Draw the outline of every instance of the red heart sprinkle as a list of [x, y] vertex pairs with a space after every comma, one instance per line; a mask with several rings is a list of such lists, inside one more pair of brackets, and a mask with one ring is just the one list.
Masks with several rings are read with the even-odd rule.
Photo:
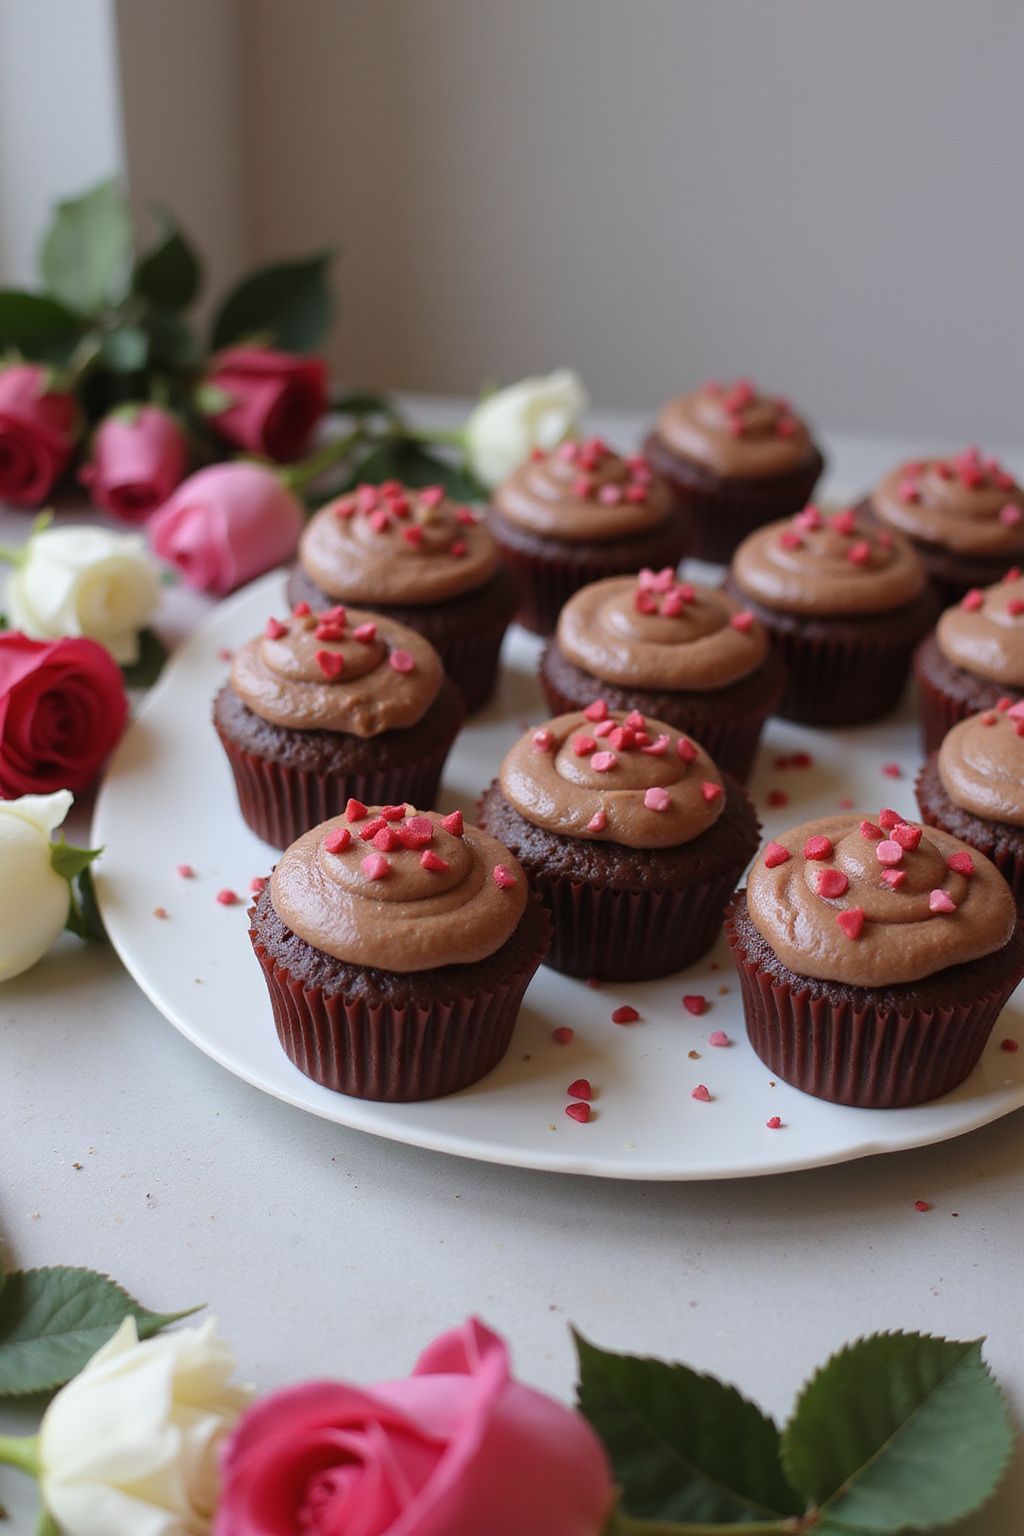
[[768, 1129], [776, 1130], [782, 1127], [782, 1123], [781, 1119], [778, 1115], [774, 1115], [765, 1122]]
[[751, 630], [754, 620], [754, 614], [748, 610], [743, 610], [732, 615], [729, 621], [731, 627], [741, 633], [747, 633]]
[[442, 818], [440, 824], [444, 830], [454, 836], [461, 837], [464, 829], [463, 816], [461, 810], [457, 810]]
[[906, 879], [906, 870], [890, 868], [883, 871], [881, 877], [884, 882], [893, 890], [897, 890], [902, 886]]
[[586, 756], [596, 750], [596, 741], [590, 736], [583, 735], [572, 738], [572, 746], [574, 754], [579, 757]]
[[352, 839], [348, 826], [334, 829], [325, 836], [323, 845], [326, 851], [331, 854], [340, 854], [350, 846]]
[[572, 1119], [582, 1124], [588, 1123], [591, 1115], [591, 1109], [589, 1104], [585, 1102], [573, 1102], [565, 1107], [565, 1114]]
[[778, 842], [770, 841], [766, 846], [764, 852], [764, 862], [766, 867], [770, 869], [780, 866], [790, 860], [790, 852]]
[[405, 649], [396, 649], [389, 654], [388, 661], [392, 669], [401, 674], [411, 673], [415, 665], [413, 656]]
[[682, 999], [682, 1005], [686, 1011], [695, 1016], [700, 1016], [705, 1012], [707, 1005], [707, 1000], [705, 996], [701, 994], [685, 994]]
[[595, 752], [591, 760], [591, 765], [595, 771], [601, 773], [611, 771], [618, 764], [618, 759], [615, 753], [610, 751]]
[[422, 544], [424, 536], [424, 530], [418, 523], [404, 527], [402, 530], [402, 538], [411, 546], [415, 548]]
[[301, 601], [294, 605], [292, 611], [293, 616], [297, 618], [308, 617], [312, 611], [309, 603], [305, 601]]
[[281, 639], [287, 632], [287, 626], [276, 619], [276, 618], [272, 617], [267, 620], [265, 631], [266, 638], [273, 640]]
[[1009, 1038], [1004, 1038], [1000, 1043], [1000, 1049], [1009, 1053], [1016, 1053], [1019, 1049], [1019, 1043], [1015, 1039]]
[[851, 940], [859, 939], [863, 929], [865, 918], [865, 912], [863, 908], [858, 907], [844, 910], [837, 913], [837, 922], [844, 934]]
[[859, 828], [860, 834], [867, 839], [879, 841], [883, 835], [881, 828], [877, 825], [869, 820], [864, 820], [860, 821]]
[[856, 565], [865, 565], [871, 560], [871, 547], [867, 541], [862, 540], [855, 543], [847, 552], [847, 559]]
[[641, 732], [645, 730], [646, 726], [646, 719], [640, 712], [634, 709], [625, 718], [624, 725], [636, 732]]
[[367, 806], [358, 800], [353, 798], [349, 798], [346, 805], [345, 815], [349, 822], [359, 821], [367, 815]]
[[924, 1200], [919, 1199], [914, 1202], [914, 1207], [917, 1212], [924, 1213], [930, 1211], [932, 1208], [930, 1203]]
[[362, 624], [352, 630], [352, 637], [358, 642], [364, 644], [372, 643], [376, 639], [377, 627], [376, 623], [371, 621]]
[[453, 558], [462, 558], [467, 554], [468, 546], [464, 540], [460, 539], [453, 542], [449, 549], [449, 555]]
[[574, 1037], [574, 1030], [568, 1026], [559, 1026], [552, 1030], [552, 1039], [557, 1043], [564, 1045], [570, 1043]]
[[426, 847], [431, 843], [434, 833], [434, 824], [425, 816], [413, 816], [396, 825], [395, 829], [401, 843], [407, 848], [415, 851]]
[[723, 785], [711, 781], [703, 781], [701, 785], [701, 794], [705, 802], [710, 804], [717, 800], [723, 793]]
[[361, 862], [362, 871], [367, 878], [374, 881], [383, 878], [390, 872], [391, 866], [387, 858], [378, 852], [365, 856]]
[[769, 791], [766, 798], [768, 806], [772, 808], [783, 808], [789, 804], [789, 794], [785, 791], [781, 789], [774, 789]]
[[420, 855], [420, 863], [423, 868], [432, 872], [447, 872], [451, 866], [432, 849], [428, 848]]
[[711, 1101], [711, 1095], [705, 1084], [699, 1084], [691, 1091], [691, 1098], [699, 1102], [707, 1103]]
[[607, 813], [603, 810], [598, 810], [592, 817], [587, 825], [587, 831], [594, 833], [599, 833], [607, 829]]
[[397, 804], [395, 805], [386, 805], [381, 807], [380, 814], [386, 821], [395, 822], [403, 820], [407, 813], [405, 804]]
[[238, 903], [239, 899], [238, 894], [229, 888], [223, 888], [216, 893], [216, 901], [223, 906], [230, 906]]
[[513, 889], [518, 885], [517, 876], [506, 866], [500, 863], [495, 865], [492, 871], [492, 877], [496, 886], [503, 891]]
[[603, 699], [596, 699], [582, 711], [586, 718], [593, 722], [597, 722], [604, 721], [608, 715], [608, 707]]
[[831, 858], [834, 852], [834, 845], [828, 837], [820, 835], [816, 835], [807, 839], [803, 848], [803, 858], [815, 861]]
[[191, 865], [185, 863], [177, 865], [176, 872], [179, 877], [185, 879], [189, 879], [194, 877], [195, 871]]
[[258, 895], [265, 889], [269, 882], [267, 877], [253, 877], [249, 883], [249, 889], [252, 894]]
[[393, 852], [402, 846], [401, 842], [394, 829], [385, 822], [374, 835], [372, 840], [375, 848], [382, 853]]
[[821, 870], [818, 875], [817, 886], [817, 894], [824, 899], [832, 899], [837, 898], [845, 894], [849, 887], [848, 877], [840, 870], [829, 867]]
[[971, 588], [964, 596], [962, 600], [962, 606], [968, 611], [977, 611], [982, 607], [984, 600], [984, 594], [982, 590], [975, 588]]
[[590, 1100], [592, 1097], [592, 1090], [590, 1082], [585, 1078], [578, 1078], [571, 1083], [566, 1090], [568, 1096], [580, 1100]]
[[915, 826], [905, 823], [901, 823], [892, 829], [892, 838], [906, 850], [912, 851], [917, 849], [921, 840], [922, 830], [919, 826]]
[[831, 522], [834, 530], [844, 536], [853, 536], [856, 527], [853, 509], [845, 509], [833, 515]]
[[967, 877], [972, 876], [975, 868], [972, 856], [967, 850], [953, 852], [946, 860], [948, 868]]
[[334, 653], [319, 649], [315, 654], [315, 660], [317, 665], [326, 678], [333, 680], [340, 675], [344, 667], [344, 657], [339, 653]]
[[358, 834], [361, 840], [366, 841], [372, 840], [387, 824], [379, 814], [362, 826]]
[[532, 734], [532, 743], [535, 749], [541, 751], [549, 751], [553, 745], [554, 741], [554, 737], [550, 731], [546, 729], [539, 729]]
[[882, 765], [881, 771], [884, 776], [894, 779], [900, 779], [902, 776], [902, 769], [899, 763], [893, 762], [889, 762]]
[[946, 914], [955, 912], [956, 904], [948, 893], [940, 887], [931, 891], [929, 895], [929, 909], [934, 914]]
[[879, 814], [878, 821], [880, 826], [887, 831], [891, 831], [894, 827], [902, 822], [902, 817], [895, 811], [890, 808], [883, 808]]
[[695, 744], [686, 736], [680, 736], [676, 744], [676, 751], [679, 758], [684, 762], [689, 763], [695, 760], [697, 756], [697, 749]]
[[631, 1005], [622, 1005], [614, 1010], [611, 1016], [612, 1022], [619, 1024], [626, 1024], [633, 1023], [639, 1020], [640, 1016], [638, 1010]]

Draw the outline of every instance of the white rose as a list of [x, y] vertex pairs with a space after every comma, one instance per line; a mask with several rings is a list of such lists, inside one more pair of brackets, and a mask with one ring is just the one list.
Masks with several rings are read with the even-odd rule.
[[207, 1536], [219, 1490], [219, 1454], [223, 1438], [249, 1400], [250, 1392], [229, 1382], [235, 1363], [225, 1344], [215, 1337], [212, 1319], [197, 1328], [180, 1329], [140, 1343], [134, 1318], [129, 1317], [75, 1378], [54, 1397], [43, 1418], [38, 1441], [39, 1478], [44, 1505], [67, 1536]]
[[51, 861], [51, 833], [64, 821], [74, 797], [66, 789], [52, 794], [0, 801], [0, 982], [29, 969], [45, 953], [67, 922], [71, 894], [66, 880], [53, 869]]
[[11, 626], [38, 640], [83, 635], [102, 643], [119, 663], [132, 663], [139, 654], [138, 632], [148, 624], [159, 602], [160, 590], [156, 567], [146, 552], [145, 540], [141, 535], [113, 533], [104, 529], [80, 525], [49, 527], [31, 535], [9, 580], [6, 594]]
[[527, 459], [533, 448], [550, 449], [575, 431], [588, 404], [588, 396], [577, 373], [567, 369], [561, 369], [543, 377], [528, 378], [487, 396], [472, 411], [465, 428], [465, 442], [470, 465], [475, 475], [488, 487], [495, 486]]

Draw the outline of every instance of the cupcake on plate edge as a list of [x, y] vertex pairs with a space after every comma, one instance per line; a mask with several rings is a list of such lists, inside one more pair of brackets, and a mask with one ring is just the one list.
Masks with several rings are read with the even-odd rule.
[[922, 734], [926, 753], [937, 750], [947, 730], [969, 715], [998, 707], [1003, 699], [1018, 703], [1024, 696], [1024, 579], [1015, 567], [999, 582], [986, 589], [972, 588], [956, 603], [940, 615], [935, 631], [924, 639], [914, 654], [913, 669], [919, 695]]

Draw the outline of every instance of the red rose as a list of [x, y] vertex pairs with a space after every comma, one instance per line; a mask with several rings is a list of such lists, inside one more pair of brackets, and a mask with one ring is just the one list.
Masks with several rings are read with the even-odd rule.
[[224, 440], [238, 448], [266, 455], [278, 462], [301, 457], [317, 422], [327, 408], [327, 369], [323, 359], [303, 357], [258, 347], [237, 347], [221, 352], [208, 380], [232, 398], [232, 404], [211, 418], [211, 425]]
[[0, 497], [17, 506], [34, 507], [42, 503], [70, 461], [75, 442], [78, 418], [77, 406], [73, 395], [48, 388], [49, 370], [36, 364], [20, 364], [0, 370]]
[[45, 642], [35, 641], [18, 632], [0, 633], [0, 798], [16, 798], [25, 794], [46, 794], [62, 788], [75, 792], [89, 786], [122, 733], [127, 719], [128, 705], [121, 672], [104, 647], [87, 638], [66, 638]]

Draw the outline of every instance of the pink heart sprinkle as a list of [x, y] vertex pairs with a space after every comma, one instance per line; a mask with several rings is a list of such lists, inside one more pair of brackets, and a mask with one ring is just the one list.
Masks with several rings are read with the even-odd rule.
[[364, 644], [372, 643], [376, 639], [377, 627], [375, 622], [366, 622], [353, 629], [352, 634], [353, 638], [358, 642]]
[[711, 1095], [706, 1085], [702, 1084], [698, 1084], [691, 1092], [691, 1098], [699, 1102], [707, 1103], [711, 1101]]
[[834, 850], [833, 842], [826, 836], [816, 835], [806, 840], [803, 849], [803, 858], [814, 861], [824, 860], [832, 857]]
[[803, 548], [804, 542], [799, 533], [791, 529], [786, 529], [779, 535], [779, 543], [782, 548], [788, 550], [798, 550]]
[[1022, 515], [1022, 509], [1016, 505], [1011, 503], [1005, 505], [1000, 509], [999, 516], [1001, 522], [1006, 526], [1015, 526], [1021, 521]]
[[596, 750], [596, 741], [591, 736], [580, 736], [574, 737], [572, 741], [572, 746], [574, 754], [579, 757], [587, 756]]
[[941, 889], [933, 889], [929, 895], [929, 910], [935, 914], [946, 914], [956, 911], [956, 904], [948, 893]]
[[697, 749], [694, 743], [687, 737], [681, 735], [676, 744], [676, 748], [677, 754], [681, 760], [687, 763], [693, 762], [696, 758], [697, 754]]
[[795, 526], [806, 531], [815, 531], [821, 529], [823, 520], [819, 508], [813, 504], [809, 504], [806, 508], [794, 516], [793, 521]]
[[288, 633], [287, 626], [279, 621], [272, 617], [267, 620], [265, 631], [266, 638], [273, 640], [278, 640]]
[[557, 1043], [564, 1045], [569, 1043], [573, 1040], [575, 1032], [570, 1026], [559, 1026], [552, 1030], [552, 1039]]
[[667, 790], [659, 786], [648, 788], [644, 795], [644, 804], [646, 808], [658, 812], [663, 812], [669, 809], [671, 802], [671, 798]]
[[379, 852], [386, 853], [393, 852], [403, 845], [394, 830], [389, 824], [385, 823], [374, 835], [372, 840], [374, 846]]
[[606, 720], [608, 713], [608, 707], [606, 703], [603, 699], [597, 699], [585, 708], [583, 712], [586, 718], [593, 722], [598, 722]]
[[535, 749], [541, 751], [546, 752], [550, 750], [554, 742], [554, 738], [551, 732], [546, 729], [540, 729], [533, 733], [532, 738], [532, 743]]
[[427, 817], [419, 816], [411, 816], [396, 827], [397, 834], [403, 846], [414, 851], [425, 848], [432, 842], [434, 834], [434, 825]]
[[332, 680], [338, 677], [344, 669], [344, 656], [339, 653], [334, 653], [319, 649], [315, 654], [315, 660], [318, 667], [325, 677]]
[[633, 1005], [622, 1005], [614, 1010], [611, 1016], [613, 1022], [617, 1024], [627, 1024], [637, 1022], [640, 1017], [638, 1010]]
[[223, 906], [231, 906], [237, 904], [239, 900], [238, 895], [232, 890], [228, 888], [223, 888], [216, 893], [216, 901]]
[[704, 781], [701, 785], [701, 791], [702, 797], [706, 803], [710, 804], [715, 802], [723, 793], [723, 785], [710, 781]]
[[415, 665], [413, 656], [407, 651], [403, 649], [396, 649], [390, 653], [388, 660], [390, 665], [397, 673], [404, 674], [411, 672]]
[[984, 600], [984, 593], [979, 589], [974, 588], [969, 590], [962, 599], [962, 606], [968, 611], [977, 611], [982, 607]]
[[751, 630], [754, 620], [754, 614], [748, 610], [743, 610], [730, 617], [730, 626], [734, 629], [741, 633], [747, 633]]
[[591, 760], [591, 765], [596, 772], [608, 772], [615, 768], [618, 762], [618, 756], [612, 751], [602, 751], [594, 754]]
[[863, 908], [858, 907], [846, 909], [837, 913], [837, 923], [846, 936], [853, 941], [859, 939], [862, 933], [865, 919], [865, 912]]
[[879, 841], [883, 836], [881, 828], [874, 823], [868, 820], [862, 820], [859, 825], [860, 834], [867, 839]]
[[646, 728], [646, 719], [640, 712], [634, 709], [630, 711], [625, 718], [624, 725], [636, 732], [643, 732]]
[[367, 815], [368, 807], [360, 801], [350, 797], [347, 802], [345, 811], [346, 819], [350, 822], [359, 821]]
[[420, 855], [420, 863], [423, 868], [431, 872], [447, 872], [451, 866], [432, 849], [428, 848]]
[[833, 868], [826, 868], [819, 871], [817, 883], [817, 894], [824, 899], [832, 899], [842, 896], [848, 890], [849, 884], [847, 876], [840, 870]]
[[326, 835], [323, 846], [329, 854], [339, 854], [344, 851], [350, 846], [352, 839], [351, 832], [347, 826], [334, 829]]
[[654, 756], [663, 756], [667, 751], [669, 743], [669, 737], [662, 733], [655, 741], [646, 743], [641, 745], [641, 750], [644, 754]]
[[607, 829], [607, 814], [602, 810], [598, 810], [587, 824], [587, 831], [594, 833], [598, 833]]
[[388, 859], [378, 852], [365, 856], [361, 862], [361, 867], [364, 874], [369, 880], [377, 880], [385, 877], [391, 871], [391, 865]]
[[903, 857], [904, 850], [900, 843], [888, 837], [877, 844], [875, 851], [878, 862], [887, 866], [899, 865]]
[[517, 876], [506, 866], [500, 863], [495, 865], [492, 871], [492, 877], [496, 886], [503, 890], [512, 890], [518, 885]]
[[715, 1047], [728, 1047], [731, 1043], [729, 1038], [725, 1031], [717, 1030], [711, 1033], [708, 1038], [708, 1045]]
[[895, 890], [899, 889], [906, 880], [906, 871], [901, 869], [895, 869], [891, 868], [883, 871], [881, 877], [884, 882], [891, 888]]

